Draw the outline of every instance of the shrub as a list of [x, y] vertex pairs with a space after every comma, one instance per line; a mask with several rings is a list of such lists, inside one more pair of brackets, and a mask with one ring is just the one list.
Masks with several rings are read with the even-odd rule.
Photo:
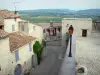
[[37, 56], [37, 60], [39, 66], [41, 59], [41, 43], [40, 45], [39, 41], [36, 41], [34, 45], [33, 46], [33, 51]]
[[46, 42], [43, 38], [42, 40], [42, 46], [45, 47], [46, 47]]
[[40, 42], [38, 41], [37, 40], [33, 46], [33, 51], [37, 56], [37, 61], [39, 66], [41, 60], [43, 49], [46, 45], [46, 43], [44, 39], [42, 41], [42, 44], [38, 43]]

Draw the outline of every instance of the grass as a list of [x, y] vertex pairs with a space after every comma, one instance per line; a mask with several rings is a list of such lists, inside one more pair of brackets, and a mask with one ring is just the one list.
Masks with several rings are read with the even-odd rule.
[[21, 16], [22, 19], [27, 20], [33, 22], [48, 22], [52, 21], [57, 22], [61, 22], [62, 18], [63, 17], [57, 17], [51, 16], [53, 17], [43, 16], [33, 17], [25, 16]]
[[61, 22], [62, 20], [62, 18], [75, 18], [73, 17], [78, 18], [92, 18], [93, 20], [98, 19], [97, 17], [92, 15], [93, 16], [89, 16], [77, 15], [73, 15], [59, 16], [40, 16], [26, 15], [22, 15], [21, 18], [25, 20], [27, 20], [33, 22], [51, 22], [49, 21], [57, 22]]

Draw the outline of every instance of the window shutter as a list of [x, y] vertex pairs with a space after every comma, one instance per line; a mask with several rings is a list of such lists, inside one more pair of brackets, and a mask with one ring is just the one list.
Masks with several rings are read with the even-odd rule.
[[24, 31], [24, 25], [22, 25], [21, 29], [22, 27], [22, 31]]
[[16, 63], [19, 59], [19, 54], [18, 50], [16, 52], [15, 50], [15, 55]]
[[15, 27], [16, 26], [12, 25], [12, 31], [15, 31]]
[[31, 53], [32, 50], [32, 46], [30, 42], [29, 44], [29, 50]]

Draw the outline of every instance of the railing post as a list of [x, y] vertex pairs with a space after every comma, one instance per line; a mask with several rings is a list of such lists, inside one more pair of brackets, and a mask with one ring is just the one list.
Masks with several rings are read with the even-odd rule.
[[72, 57], [71, 47], [72, 43], [72, 35], [70, 35], [70, 47], [69, 56], [67, 57]]

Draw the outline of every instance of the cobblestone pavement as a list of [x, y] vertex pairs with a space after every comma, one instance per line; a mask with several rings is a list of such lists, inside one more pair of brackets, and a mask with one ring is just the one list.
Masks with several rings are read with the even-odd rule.
[[[47, 48], [46, 49], [47, 49], [47, 57], [44, 58], [39, 66], [36, 67], [36, 69], [31, 71], [31, 75], [58, 75], [58, 72], [59, 72], [60, 66], [62, 62], [62, 59], [59, 58], [60, 55], [61, 55], [61, 50], [62, 50], [61, 46], [60, 46], [60, 41], [52, 41], [52, 42], [49, 42], [47, 43]], [[57, 44], [57, 46], [52, 46]], [[54, 44], [52, 45], [52, 44]]]
[[94, 33], [94, 35], [93, 33], [91, 37], [88, 37], [84, 38], [86, 37], [82, 38], [78, 37], [76, 43], [76, 57], [79, 65], [85, 66], [87, 69], [87, 75], [100, 75], [100, 34], [98, 33]]

